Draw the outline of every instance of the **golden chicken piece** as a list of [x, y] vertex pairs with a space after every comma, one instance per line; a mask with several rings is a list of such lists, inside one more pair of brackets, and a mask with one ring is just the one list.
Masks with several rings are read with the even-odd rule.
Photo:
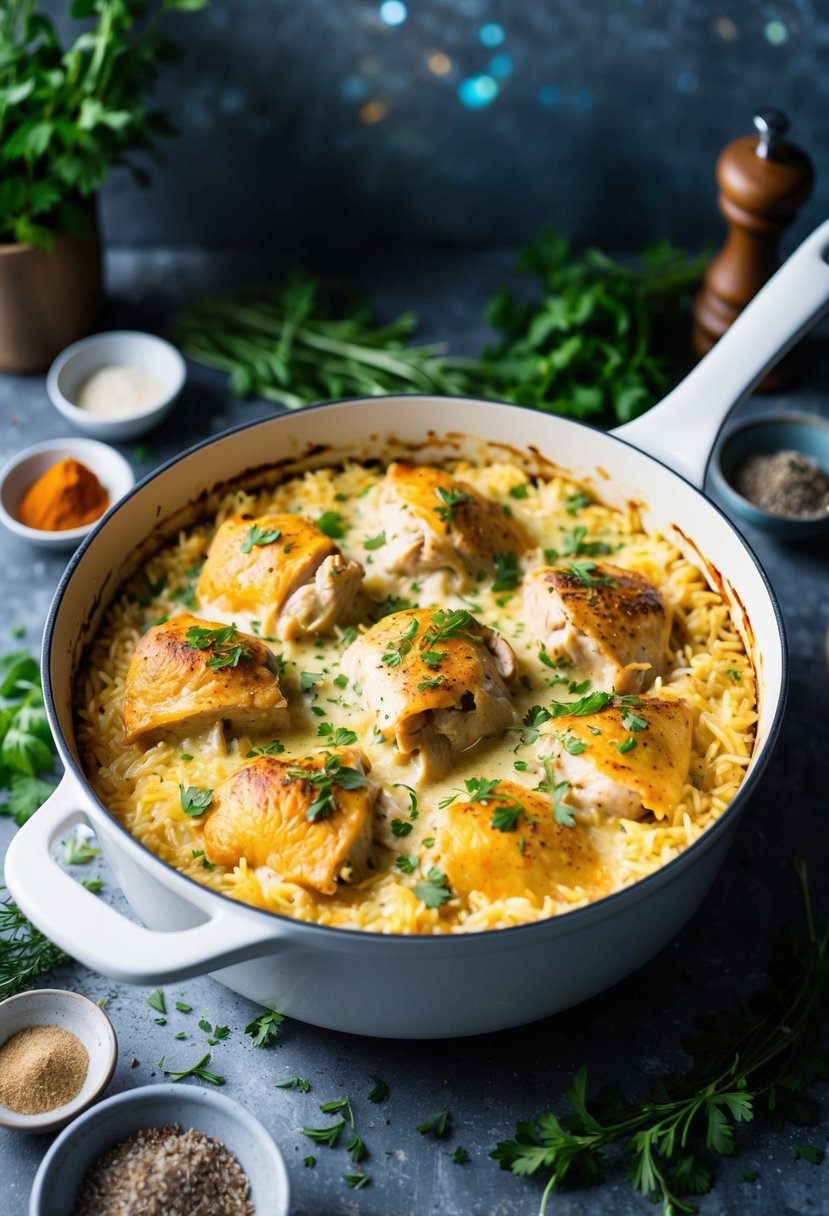
[[203, 620], [183, 613], [149, 629], [136, 645], [126, 676], [124, 706], [124, 741], [129, 744], [139, 739], [150, 742], [168, 733], [185, 737], [206, 730], [219, 721], [227, 721], [234, 732], [277, 731], [290, 723], [286, 700], [280, 689], [277, 665], [273, 654], [261, 640], [237, 630], [235, 626]]
[[239, 514], [228, 517], [218, 529], [211, 544], [196, 587], [198, 600], [228, 614], [245, 614], [260, 619], [262, 632], [288, 640], [300, 635], [330, 632], [336, 624], [352, 617], [364, 574], [361, 564], [345, 558], [335, 543], [314, 523], [300, 515], [285, 513], [250, 518]]
[[568, 827], [556, 821], [550, 796], [528, 789], [512, 781], [499, 781], [492, 791], [474, 801], [454, 803], [446, 809], [435, 839], [439, 866], [446, 875], [450, 888], [463, 899], [476, 891], [489, 900], [525, 897], [540, 905], [546, 896], [554, 894], [556, 885], [587, 887], [592, 894], [607, 891], [607, 880], [596, 851], [585, 828], [576, 823]]
[[396, 462], [389, 467], [376, 492], [377, 513], [387, 537], [383, 552], [386, 569], [392, 573], [415, 575], [427, 571], [445, 569], [453, 571], [464, 580], [469, 573], [492, 569], [494, 556], [510, 553], [518, 557], [528, 546], [530, 541], [523, 527], [498, 504], [486, 498], [464, 482], [456, 480], [440, 468]]
[[509, 644], [492, 630], [477, 623], [467, 610], [412, 609], [390, 614], [369, 629], [346, 650], [341, 661], [341, 670], [359, 683], [381, 733], [394, 736], [399, 750], [406, 757], [418, 752], [426, 776], [438, 776], [446, 769], [453, 753], [466, 750], [485, 737], [498, 734], [517, 720], [508, 684], [515, 677], [515, 657]]
[[362, 751], [353, 748], [340, 748], [291, 759], [264, 755], [249, 762], [215, 790], [204, 830], [204, 851], [208, 862], [233, 867], [245, 858], [249, 867], [268, 866], [283, 879], [329, 895], [336, 891], [338, 878], [346, 866], [352, 870], [352, 880], [363, 874], [371, 842], [371, 809], [379, 788], [366, 777], [371, 765]]
[[612, 699], [605, 708], [585, 716], [567, 715], [552, 719], [543, 726], [539, 754], [552, 756], [557, 778], [570, 783], [564, 801], [578, 809], [593, 808], [607, 815], [636, 819], [650, 812], [662, 819], [677, 807], [689, 771], [693, 728], [692, 707], [683, 699], [652, 696], [638, 698]]
[[525, 618], [529, 629], [553, 655], [567, 656], [600, 687], [622, 693], [633, 693], [645, 690], [661, 672], [665, 661], [670, 627], [669, 617], [661, 594], [643, 575], [609, 564], [589, 561], [576, 563], [571, 567], [540, 567], [525, 580], [524, 593]]

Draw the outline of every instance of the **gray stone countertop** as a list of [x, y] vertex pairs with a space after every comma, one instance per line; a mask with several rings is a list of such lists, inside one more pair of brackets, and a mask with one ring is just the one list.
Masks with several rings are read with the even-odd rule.
[[[745, 527], [779, 599], [789, 640], [791, 668], [789, 698], [780, 742], [742, 821], [735, 844], [702, 907], [670, 946], [630, 978], [577, 1008], [532, 1025], [474, 1039], [414, 1043], [347, 1036], [288, 1020], [275, 1046], [257, 1050], [243, 1030], [258, 1009], [206, 976], [166, 987], [168, 1010], [177, 999], [192, 1006], [193, 1013], [170, 1012], [163, 1027], [145, 1001], [150, 991], [118, 984], [71, 963], [42, 981], [79, 991], [104, 1004], [119, 1038], [120, 1055], [110, 1094], [164, 1079], [158, 1060], [182, 1068], [207, 1050], [198, 1018], [230, 1027], [230, 1036], [212, 1048], [212, 1067], [226, 1078], [224, 1092], [246, 1104], [264, 1122], [284, 1154], [291, 1181], [293, 1216], [428, 1216], [530, 1216], [537, 1211], [542, 1185], [501, 1172], [488, 1155], [498, 1141], [513, 1136], [516, 1122], [547, 1110], [562, 1111], [562, 1091], [576, 1068], [586, 1063], [595, 1089], [612, 1081], [634, 1098], [684, 1060], [679, 1042], [700, 1012], [729, 1005], [733, 991], [746, 998], [764, 981], [769, 937], [787, 923], [800, 925], [801, 905], [792, 863], [805, 855], [819, 904], [825, 915], [829, 866], [827, 815], [829, 698], [824, 642], [829, 616], [826, 543], [795, 547]], [[761, 1119], [738, 1128], [736, 1156], [713, 1159], [713, 1189], [695, 1203], [700, 1213], [829, 1213], [826, 1168], [793, 1158], [792, 1146], [801, 1140], [824, 1145], [829, 1124], [829, 1088], [814, 1087], [823, 1121], [814, 1129], [778, 1128]], [[445, 338], [456, 353], [475, 350], [485, 338], [480, 309], [511, 265], [511, 254], [398, 255], [355, 276], [377, 296], [384, 317], [412, 308], [422, 316], [424, 339]], [[256, 255], [120, 250], [109, 256], [110, 311], [106, 327], [141, 327], [162, 331], [171, 310], [204, 289], [263, 275]], [[265, 402], [238, 403], [225, 393], [222, 377], [191, 364], [189, 385], [174, 415], [147, 439], [122, 446], [140, 477], [190, 443], [273, 411]], [[67, 557], [36, 552], [4, 532], [0, 536], [3, 619], [0, 648], [39, 647], [44, 620]], [[48, 403], [43, 377], [0, 377], [0, 461], [29, 444], [68, 433], [66, 424]], [[299, 1129], [325, 1123], [318, 1104], [348, 1094], [370, 1155], [364, 1165], [371, 1184], [354, 1192], [342, 1180], [354, 1168], [345, 1150], [313, 1147]], [[25, 1216], [33, 1176], [51, 1140], [0, 1131], [0, 1211], [6, 1216]], [[550, 1209], [560, 1216], [595, 1212], [610, 1216], [656, 1210], [630, 1190], [620, 1159], [609, 1157], [604, 1180], [592, 1189], [566, 1189], [554, 1196]], [[735, 416], [794, 409], [829, 416], [829, 353], [825, 332], [810, 344], [806, 381], [785, 395], [751, 399]], [[453, 1111], [452, 1135], [442, 1142], [417, 1134], [416, 1125], [444, 1105]], [[104, 899], [124, 908], [114, 879], [101, 862], [85, 868], [104, 877]], [[296, 1073], [312, 1081], [308, 1095], [274, 1087], [275, 1080]], [[387, 1081], [391, 1097], [379, 1107], [366, 1101], [374, 1075]], [[0, 853], [15, 830], [9, 820], [0, 818]], [[471, 1154], [468, 1164], [454, 1164], [448, 1154], [460, 1144]], [[317, 1157], [316, 1169], [302, 1167], [309, 1151]], [[13, 638], [13, 627], [26, 629], [22, 642]]]

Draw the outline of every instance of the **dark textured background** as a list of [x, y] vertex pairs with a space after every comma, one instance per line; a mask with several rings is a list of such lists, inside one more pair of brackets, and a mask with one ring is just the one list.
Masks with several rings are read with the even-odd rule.
[[[690, 248], [721, 236], [712, 170], [726, 142], [751, 130], [752, 111], [763, 104], [781, 106], [792, 118], [794, 135], [818, 166], [818, 188], [786, 242], [790, 247], [829, 213], [829, 2], [817, 0], [409, 0], [405, 20], [392, 26], [382, 20], [396, 15], [378, 0], [214, 0], [210, 10], [169, 22], [184, 51], [183, 63], [167, 72], [159, 96], [182, 133], [167, 145], [150, 194], [142, 194], [121, 174], [105, 189], [105, 231], [112, 244], [267, 245], [289, 253], [379, 244], [514, 246], [529, 239], [549, 220], [577, 241], [624, 249], [667, 234]], [[51, 0], [51, 12], [66, 13], [67, 1]]]

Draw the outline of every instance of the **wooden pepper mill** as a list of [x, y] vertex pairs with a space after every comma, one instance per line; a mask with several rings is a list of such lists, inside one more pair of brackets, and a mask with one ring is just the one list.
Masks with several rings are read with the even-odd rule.
[[[780, 236], [811, 192], [815, 176], [811, 160], [797, 145], [782, 139], [790, 124], [786, 116], [777, 109], [760, 109], [752, 120], [759, 134], [741, 137], [726, 146], [716, 165], [716, 179], [720, 188], [718, 205], [729, 226], [728, 237], [720, 253], [713, 259], [693, 306], [693, 351], [698, 358], [704, 356], [779, 266], [778, 247]], [[763, 382], [759, 389], [777, 390], [791, 378], [791, 365], [784, 359]]]

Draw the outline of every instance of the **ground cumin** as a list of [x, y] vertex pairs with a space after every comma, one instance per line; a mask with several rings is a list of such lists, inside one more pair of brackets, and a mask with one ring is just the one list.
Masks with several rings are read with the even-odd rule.
[[92, 522], [102, 515], [109, 503], [108, 494], [93, 471], [73, 458], [66, 458], [53, 465], [28, 488], [18, 508], [18, 520], [26, 526], [40, 530], [61, 531], [76, 528]]
[[254, 1209], [249, 1199], [249, 1182], [236, 1157], [223, 1143], [194, 1128], [184, 1132], [178, 1124], [140, 1129], [101, 1156], [88, 1170], [70, 1216], [254, 1216]]
[[86, 1078], [89, 1061], [87, 1050], [78, 1037], [56, 1025], [31, 1026], [15, 1033], [0, 1046], [0, 1104], [20, 1115], [41, 1114], [65, 1105], [78, 1095]]

